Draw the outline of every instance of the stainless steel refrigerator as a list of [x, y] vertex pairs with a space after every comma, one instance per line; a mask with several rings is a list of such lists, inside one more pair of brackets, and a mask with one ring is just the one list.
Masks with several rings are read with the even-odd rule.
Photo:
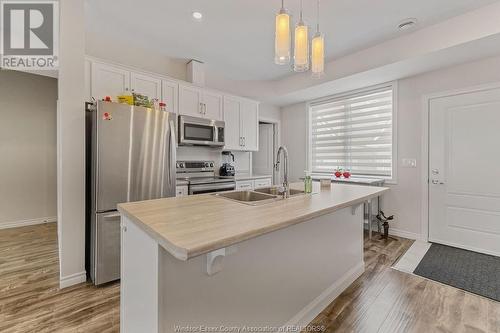
[[87, 221], [87, 265], [92, 281], [97, 285], [120, 279], [120, 216], [117, 210], [118, 203], [144, 200], [175, 196], [176, 131], [176, 115], [168, 112], [122, 104], [99, 101], [93, 104], [87, 104]]

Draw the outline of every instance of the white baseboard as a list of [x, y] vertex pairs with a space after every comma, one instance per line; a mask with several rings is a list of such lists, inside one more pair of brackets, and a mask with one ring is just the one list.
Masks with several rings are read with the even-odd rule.
[[403, 230], [393, 228], [389, 228], [389, 234], [392, 235], [399, 237], [415, 240], [421, 240], [422, 238], [423, 237], [419, 234], [414, 233], [405, 231]]
[[87, 278], [86, 271], [81, 272], [77, 273], [67, 276], [63, 277], [61, 275], [60, 280], [60, 289], [62, 289], [75, 285], [86, 282]]
[[57, 221], [57, 217], [41, 217], [43, 218], [38, 218], [32, 219], [22, 220], [7, 222], [0, 222], [0, 229], [4, 229], [21, 227], [34, 225], [48, 223], [52, 223]]
[[346, 273], [337, 281], [329, 287], [291, 319], [283, 326], [305, 327], [332, 302], [346, 289], [360, 276], [362, 275], [365, 269], [365, 263], [361, 262]]

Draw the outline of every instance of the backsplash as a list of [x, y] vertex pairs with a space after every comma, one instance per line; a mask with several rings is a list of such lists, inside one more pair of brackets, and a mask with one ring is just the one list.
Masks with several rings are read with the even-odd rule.
[[[213, 148], [203, 147], [186, 146], [182, 146], [177, 148], [177, 160], [209, 160], [215, 162], [217, 172], [219, 168], [224, 162], [229, 162], [231, 158], [228, 156], [222, 156], [222, 150]], [[251, 152], [233, 152], [235, 159], [235, 167], [237, 175], [252, 175], [251, 162]]]

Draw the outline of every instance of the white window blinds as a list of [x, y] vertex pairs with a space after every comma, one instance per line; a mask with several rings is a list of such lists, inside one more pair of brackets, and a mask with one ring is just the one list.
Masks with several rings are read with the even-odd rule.
[[353, 175], [392, 178], [393, 150], [393, 90], [392, 86], [334, 99], [313, 103], [310, 108], [311, 129], [310, 154], [312, 171], [316, 173], [332, 173], [337, 167], [350, 170]]

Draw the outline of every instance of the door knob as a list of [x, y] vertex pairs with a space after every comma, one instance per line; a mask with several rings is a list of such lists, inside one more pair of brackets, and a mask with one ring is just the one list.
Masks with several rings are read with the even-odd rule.
[[436, 185], [440, 183], [439, 182], [438, 180], [432, 180], [432, 184]]

